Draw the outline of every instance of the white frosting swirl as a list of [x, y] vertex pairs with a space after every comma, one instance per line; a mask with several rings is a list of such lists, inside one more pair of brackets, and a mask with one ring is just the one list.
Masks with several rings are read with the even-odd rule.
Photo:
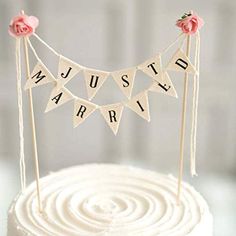
[[90, 165], [85, 165], [69, 168], [50, 175], [41, 179], [41, 193], [43, 201], [44, 214], [40, 214], [37, 209], [37, 201], [34, 183], [29, 186], [24, 193], [19, 195], [13, 203], [9, 211], [8, 232], [8, 236], [34, 235], [53, 236], [132, 236], [197, 236], [201, 235], [208, 236], [212, 236], [212, 217], [204, 200], [191, 186], [184, 184], [182, 193], [181, 204], [176, 206], [176, 193], [177, 183], [176, 179], [170, 176], [162, 175], [149, 171], [136, 168], [117, 165], [101, 164], [94, 164]]

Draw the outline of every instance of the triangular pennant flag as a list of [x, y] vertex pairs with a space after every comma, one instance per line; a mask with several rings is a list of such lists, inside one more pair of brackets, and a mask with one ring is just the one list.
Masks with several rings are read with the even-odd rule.
[[82, 68], [77, 64], [71, 60], [61, 55], [60, 54], [58, 68], [57, 85], [59, 87], [61, 87], [71, 80]]
[[175, 89], [171, 81], [167, 72], [165, 72], [163, 78], [164, 79], [160, 82], [156, 81], [155, 80], [149, 89], [149, 91], [158, 92], [166, 94], [170, 96], [176, 97], [176, 98], [178, 97]]
[[119, 126], [123, 111], [124, 105], [120, 103], [115, 103], [117, 104], [112, 104], [104, 106], [103, 105], [100, 109], [101, 113], [109, 126], [112, 130], [115, 135], [117, 134]]
[[139, 94], [134, 97], [126, 104], [129, 108], [135, 112], [140, 116], [148, 121], [150, 121], [150, 117], [149, 106], [148, 96], [147, 91], [146, 91]]
[[136, 72], [136, 68], [129, 68], [131, 69], [127, 69], [113, 72], [112, 75], [113, 78], [127, 98], [130, 98], [131, 96], [134, 83], [134, 80]]
[[24, 88], [27, 89], [35, 87], [52, 82], [54, 82], [56, 81], [54, 77], [44, 64], [42, 62], [38, 62], [34, 68], [31, 74], [29, 79], [27, 81]]
[[81, 123], [85, 121], [85, 119], [89, 116], [96, 110], [97, 106], [97, 105], [85, 100], [81, 98], [79, 98], [75, 100], [74, 105], [74, 112], [73, 119], [74, 127], [76, 127], [81, 124]]
[[106, 80], [109, 74], [109, 72], [102, 71], [90, 69], [84, 69], [84, 74], [87, 90], [89, 100], [90, 100], [95, 96], [97, 92], [101, 87]]
[[60, 106], [73, 99], [74, 99], [74, 97], [70, 92], [70, 91], [65, 88], [58, 89], [55, 86], [51, 93], [49, 99], [45, 112], [51, 111], [52, 110]]
[[194, 73], [192, 74], [196, 73], [196, 69], [195, 68], [192, 64], [190, 60], [184, 52], [180, 49], [178, 49], [168, 64], [166, 69], [168, 70], [181, 71], [181, 72]]
[[160, 54], [150, 59], [138, 66], [138, 69], [142, 70], [145, 73], [149, 76], [156, 80], [161, 81], [162, 79], [162, 67], [161, 56]]

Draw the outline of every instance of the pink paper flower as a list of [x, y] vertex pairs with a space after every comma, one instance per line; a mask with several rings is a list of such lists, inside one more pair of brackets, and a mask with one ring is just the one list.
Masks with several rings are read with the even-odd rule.
[[191, 12], [187, 14], [185, 13], [182, 17], [181, 19], [177, 20], [176, 25], [177, 26], [181, 29], [183, 33], [191, 35], [191, 34], [195, 34], [204, 24], [204, 22], [202, 18], [201, 18], [196, 14], [191, 11]]
[[39, 23], [39, 20], [34, 16], [29, 16], [22, 14], [19, 15], [14, 17], [11, 21], [9, 27], [9, 34], [14, 37], [20, 37], [29, 36], [33, 34]]

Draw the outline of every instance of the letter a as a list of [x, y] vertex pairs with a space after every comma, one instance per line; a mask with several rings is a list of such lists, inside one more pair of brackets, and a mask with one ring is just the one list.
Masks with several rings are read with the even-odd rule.
[[45, 111], [46, 112], [50, 111], [64, 104], [73, 99], [73, 95], [65, 88], [61, 88], [59, 91], [56, 86], [52, 91]]

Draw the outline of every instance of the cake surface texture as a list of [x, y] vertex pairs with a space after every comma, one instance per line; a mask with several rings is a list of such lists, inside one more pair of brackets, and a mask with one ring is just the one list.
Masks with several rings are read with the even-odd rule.
[[33, 236], [125, 236], [212, 236], [212, 216], [209, 211], [207, 203], [195, 189], [184, 182], [183, 187], [180, 205], [176, 205], [176, 198], [177, 180], [171, 176], [159, 174], [155, 172], [127, 166], [108, 164], [89, 164], [68, 168], [51, 174], [45, 177], [40, 179], [41, 193], [43, 208], [43, 214], [39, 213], [38, 209], [35, 182], [28, 186], [24, 192], [19, 194], [13, 202], [9, 210], [8, 219], [8, 236], [20, 236], [24, 235]]

